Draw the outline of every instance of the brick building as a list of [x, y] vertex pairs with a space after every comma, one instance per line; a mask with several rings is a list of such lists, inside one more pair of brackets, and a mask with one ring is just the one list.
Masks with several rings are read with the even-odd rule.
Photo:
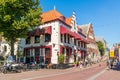
[[88, 57], [92, 59], [93, 61], [97, 61], [100, 57], [100, 55], [97, 43], [96, 42], [93, 28], [91, 23], [83, 25], [81, 25], [78, 27], [82, 29], [83, 35], [84, 33], [86, 37], [89, 43], [88, 45], [87, 43], [87, 51]]

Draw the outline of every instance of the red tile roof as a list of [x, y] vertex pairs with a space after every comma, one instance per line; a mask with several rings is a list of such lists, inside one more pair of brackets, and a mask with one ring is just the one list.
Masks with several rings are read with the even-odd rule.
[[66, 18], [60, 13], [56, 10], [52, 10], [47, 12], [46, 12], [41, 15], [40, 15], [42, 19], [43, 24], [44, 23], [58, 19], [62, 21], [69, 26], [71, 26], [71, 23], [72, 17], [68, 18]]
[[72, 17], [68, 17], [70, 18], [66, 18], [66, 23], [71, 26], [71, 23]]
[[42, 21], [43, 23], [57, 19], [59, 19], [62, 15], [63, 17], [63, 15], [59, 13], [59, 12], [55, 10], [51, 10], [51, 11], [46, 12], [41, 15], [42, 19]]

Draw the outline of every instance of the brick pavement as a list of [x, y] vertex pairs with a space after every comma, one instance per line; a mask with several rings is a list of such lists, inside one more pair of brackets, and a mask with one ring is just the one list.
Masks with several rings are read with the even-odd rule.
[[[90, 69], [88, 68], [93, 68], [98, 66], [100, 64], [96, 64], [90, 67], [85, 68], [80, 70], [80, 68], [78, 67], [71, 68], [65, 69], [59, 70], [61, 69], [41, 69], [37, 71], [30, 71], [19, 73], [12, 73], [4, 74], [0, 73], [0, 80], [20, 80], [30, 78], [41, 76], [44, 76], [51, 75], [64, 73], [67, 72], [72, 73], [84, 70], [89, 71]], [[68, 73], [66, 73], [66, 74], [67, 74]]]

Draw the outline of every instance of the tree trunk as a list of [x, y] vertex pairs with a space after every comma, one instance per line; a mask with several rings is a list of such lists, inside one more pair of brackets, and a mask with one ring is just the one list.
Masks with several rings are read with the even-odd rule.
[[15, 43], [13, 38], [11, 38], [10, 43], [11, 51], [11, 55], [13, 58], [14, 59], [15, 59], [14, 50], [14, 43]]

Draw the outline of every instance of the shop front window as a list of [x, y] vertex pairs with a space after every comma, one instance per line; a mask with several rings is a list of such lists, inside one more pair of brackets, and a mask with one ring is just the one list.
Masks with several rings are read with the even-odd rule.
[[30, 49], [27, 49], [26, 52], [26, 57], [30, 57]]
[[40, 49], [39, 48], [35, 48], [35, 60], [38, 64], [40, 62], [39, 58], [40, 54]]
[[65, 54], [65, 48], [62, 48], [62, 54]]
[[40, 56], [44, 56], [44, 52], [42, 47], [40, 50]]
[[35, 57], [39, 56], [40, 54], [40, 49], [39, 48], [35, 48]]
[[49, 64], [51, 61], [51, 59], [50, 48], [45, 48], [45, 64]]
[[26, 63], [30, 63], [30, 49], [27, 49], [25, 53], [26, 53]]

